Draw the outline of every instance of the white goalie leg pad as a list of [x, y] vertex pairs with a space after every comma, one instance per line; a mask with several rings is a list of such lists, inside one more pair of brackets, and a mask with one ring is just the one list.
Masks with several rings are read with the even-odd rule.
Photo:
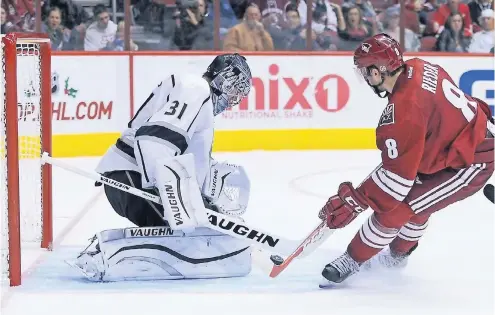
[[207, 224], [208, 220], [201, 195], [200, 189], [196, 180], [194, 158], [192, 154], [186, 154], [178, 156], [164, 159], [157, 162], [155, 170], [156, 186], [158, 188], [164, 209], [164, 217], [169, 223], [172, 229], [177, 230], [190, 231], [199, 226], [203, 226]]
[[88, 264], [88, 254], [79, 256], [80, 265], [85, 265], [85, 271], [81, 270], [88, 279], [95, 281], [155, 280], [193, 279], [212, 278], [239, 277], [249, 274], [251, 270], [251, 248], [243, 242], [230, 236], [202, 227], [190, 233], [186, 233], [165, 227], [143, 227], [134, 228], [106, 230], [97, 234], [98, 248], [99, 253], [90, 257], [95, 265]]

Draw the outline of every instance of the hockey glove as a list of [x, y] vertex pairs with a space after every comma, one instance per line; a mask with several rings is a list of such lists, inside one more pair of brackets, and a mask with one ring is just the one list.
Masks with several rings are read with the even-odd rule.
[[354, 220], [360, 213], [368, 208], [368, 204], [366, 202], [364, 197], [356, 190], [355, 190], [350, 182], [345, 182], [340, 184], [337, 195], [331, 196], [319, 213], [319, 218], [327, 221], [327, 226], [332, 229], [340, 228], [344, 227]]

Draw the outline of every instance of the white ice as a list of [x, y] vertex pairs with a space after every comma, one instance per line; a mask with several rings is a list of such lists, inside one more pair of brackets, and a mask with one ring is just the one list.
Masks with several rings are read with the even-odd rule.
[[[271, 279], [256, 269], [246, 278], [208, 280], [126, 282], [116, 283], [89, 283], [62, 261], [74, 256], [87, 245], [87, 240], [96, 232], [104, 229], [128, 226], [127, 221], [121, 218], [111, 209], [100, 188], [94, 187], [91, 181], [60, 169], [53, 170], [55, 247], [52, 252], [28, 249], [23, 250], [23, 285], [3, 292], [1, 314], [16, 315], [30, 314], [67, 315], [118, 314], [122, 315], [147, 313], [187, 315], [220, 314], [238, 315], [249, 314], [319, 315], [390, 314], [410, 315], [429, 314], [494, 314], [494, 207], [479, 193], [467, 200], [460, 202], [433, 216], [428, 231], [403, 272], [362, 273], [355, 276], [344, 286], [329, 290], [319, 290], [320, 273], [324, 265], [343, 252], [351, 239], [369, 213], [364, 213], [348, 227], [335, 233], [322, 247], [309, 257], [295, 262], [277, 278]], [[376, 151], [344, 151], [268, 152], [257, 151], [246, 153], [218, 153], [215, 158], [245, 165], [252, 180], [252, 197], [245, 219], [264, 228], [293, 239], [301, 239], [318, 222], [317, 213], [328, 197], [335, 192], [339, 183], [347, 179], [357, 184], [378, 164], [379, 156]], [[91, 169], [97, 164], [97, 159], [66, 159], [82, 168]]]

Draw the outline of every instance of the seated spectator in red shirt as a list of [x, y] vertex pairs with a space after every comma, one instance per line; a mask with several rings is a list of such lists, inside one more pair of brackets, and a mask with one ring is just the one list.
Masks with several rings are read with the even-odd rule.
[[436, 47], [436, 51], [451, 52], [467, 52], [470, 44], [471, 38], [465, 35], [465, 32], [463, 32], [464, 27], [464, 23], [463, 18], [460, 13], [452, 13], [448, 18], [444, 28], [437, 40]]
[[445, 25], [448, 18], [452, 13], [458, 13], [462, 16], [464, 25], [464, 36], [472, 36], [472, 23], [469, 8], [466, 4], [460, 2], [460, 0], [447, 0], [447, 3], [439, 7], [437, 11], [433, 13], [433, 28], [434, 32], [439, 33], [443, 31], [443, 26]]

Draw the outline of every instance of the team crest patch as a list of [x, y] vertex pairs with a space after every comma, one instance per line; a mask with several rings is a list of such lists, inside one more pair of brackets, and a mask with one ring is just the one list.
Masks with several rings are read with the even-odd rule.
[[394, 103], [392, 103], [387, 105], [382, 114], [379, 121], [379, 126], [394, 124], [395, 121], [394, 116]]

